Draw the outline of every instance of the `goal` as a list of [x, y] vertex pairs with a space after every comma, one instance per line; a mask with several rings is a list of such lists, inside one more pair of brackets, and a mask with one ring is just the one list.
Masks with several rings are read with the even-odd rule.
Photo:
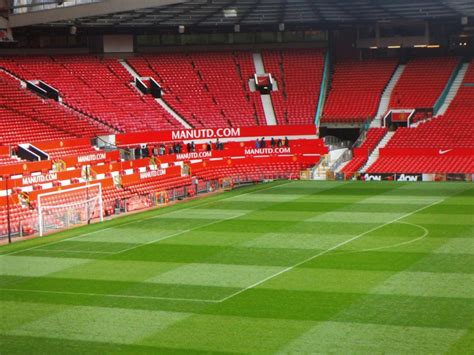
[[220, 183], [220, 184], [225, 191], [229, 191], [233, 189], [234, 183], [232, 178], [230, 177], [225, 177], [227, 178], [223, 178], [219, 181]]
[[74, 225], [85, 224], [89, 224], [92, 219], [97, 218], [103, 221], [103, 213], [102, 190], [101, 184], [92, 184], [58, 191], [41, 194], [38, 195], [38, 224], [40, 237], [50, 231], [58, 229], [64, 229]]

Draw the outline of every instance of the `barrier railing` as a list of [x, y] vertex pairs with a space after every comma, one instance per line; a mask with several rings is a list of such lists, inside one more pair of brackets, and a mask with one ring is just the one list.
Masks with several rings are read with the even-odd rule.
[[330, 83], [330, 62], [331, 64], [330, 53], [328, 49], [325, 56], [324, 70], [320, 88], [320, 92], [316, 114], [315, 119], [315, 126], [319, 127], [321, 117], [327, 93]]
[[445, 101], [448, 94], [456, 77], [458, 74], [462, 66], [462, 60], [460, 60], [457, 65], [450, 77], [447, 83], [440, 96], [436, 102], [433, 108], [433, 115], [436, 115], [439, 110]]

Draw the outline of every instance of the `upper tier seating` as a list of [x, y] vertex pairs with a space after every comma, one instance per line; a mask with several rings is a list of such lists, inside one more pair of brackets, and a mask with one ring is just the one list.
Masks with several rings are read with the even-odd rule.
[[391, 108], [404, 108], [408, 109], [421, 108], [432, 108], [441, 94], [454, 70], [459, 61], [459, 58], [453, 57], [441, 57], [439, 58], [417, 58], [413, 59], [408, 62], [404, 71], [393, 90], [389, 106]]
[[149, 95], [142, 95], [132, 84], [133, 78], [116, 59], [102, 59], [91, 56], [69, 56], [49, 57], [43, 56], [41, 57], [24, 57], [0, 58], [0, 65], [25, 80], [42, 80], [59, 90], [64, 102], [76, 110], [103, 122], [117, 130], [129, 132], [181, 128], [182, 126]]
[[195, 53], [189, 54], [179, 53], [152, 55], [132, 58], [127, 60], [142, 77], [152, 76], [159, 82], [164, 92], [163, 99], [179, 114], [194, 127], [199, 128], [206, 127], [249, 126], [264, 123], [263, 108], [257, 107], [262, 104], [255, 101], [255, 94], [250, 93], [248, 86], [248, 80], [253, 74], [248, 73], [249, 63], [251, 59], [250, 53], [214, 52], [216, 53]]
[[109, 128], [91, 120], [51, 100], [45, 100], [34, 94], [20, 87], [20, 82], [4, 72], [0, 71], [0, 115], [2, 119], [0, 121], [0, 143], [6, 144], [32, 142], [42, 140], [66, 139], [68, 138], [89, 137], [108, 134], [110, 130]]
[[336, 63], [334, 72], [331, 83], [331, 87], [324, 109], [322, 121], [327, 122], [343, 122], [364, 121], [368, 119], [372, 119], [376, 115], [382, 94], [392, 75], [397, 65], [396, 59], [373, 59], [362, 61], [344, 61]]
[[266, 125], [266, 120], [264, 111], [260, 97], [260, 93], [257, 91], [251, 92], [249, 85], [249, 79], [254, 77], [255, 72], [255, 66], [253, 62], [253, 59], [249, 52], [243, 51], [234, 52], [234, 58], [238, 69], [239, 75], [242, 79], [242, 86], [250, 99], [254, 111], [254, 115], [257, 120], [257, 125]]
[[[224, 113], [225, 117], [230, 121], [232, 126], [251, 126], [256, 125], [260, 122], [265, 123], [264, 116], [257, 120], [252, 101], [250, 99], [250, 93], [248, 81], [249, 77], [245, 77], [239, 74], [236, 58], [229, 52], [222, 53], [192, 53], [191, 57], [211, 93]], [[240, 57], [243, 60], [244, 55], [247, 54], [247, 59], [252, 59], [248, 53], [243, 53]]]
[[321, 82], [324, 68], [324, 57], [325, 51], [320, 49], [301, 49], [293, 50], [269, 51], [264, 51], [262, 54], [265, 71], [273, 76], [277, 83], [278, 91], [271, 91], [271, 97], [276, 119], [278, 124], [313, 124], [314, 122], [319, 98]]

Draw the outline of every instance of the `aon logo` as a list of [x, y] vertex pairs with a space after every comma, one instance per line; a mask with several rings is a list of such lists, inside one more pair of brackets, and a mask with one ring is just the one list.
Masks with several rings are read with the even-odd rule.
[[365, 181], [381, 181], [382, 179], [381, 175], [375, 175], [365, 174], [364, 177]]
[[414, 182], [418, 181], [419, 176], [415, 175], [410, 175], [402, 174], [398, 176], [397, 181], [407, 181]]

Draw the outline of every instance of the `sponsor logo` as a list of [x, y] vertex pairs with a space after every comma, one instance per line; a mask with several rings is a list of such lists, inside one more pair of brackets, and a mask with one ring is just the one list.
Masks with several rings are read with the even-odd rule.
[[50, 174], [33, 176], [23, 177], [22, 180], [23, 185], [28, 185], [42, 183], [48, 182], [52, 181], [57, 180], [57, 174], [55, 173], [48, 173]]
[[447, 153], [453, 150], [454, 149], [449, 149], [445, 150], [439, 149], [439, 154], [442, 155]]
[[244, 150], [244, 154], [247, 155], [255, 155], [274, 154], [290, 154], [292, 150], [288, 147], [279, 147], [277, 148], [247, 148]]
[[212, 152], [210, 151], [205, 151], [203, 152], [193, 152], [176, 154], [176, 159], [179, 160], [186, 160], [203, 158], [207, 158], [212, 157]]
[[63, 160], [55, 160], [57, 161], [53, 161], [53, 170], [57, 172], [63, 171], [66, 170], [67, 165], [66, 164]]
[[159, 170], [154, 170], [146, 172], [144, 172], [140, 173], [140, 179], [144, 179], [152, 177], [160, 176], [166, 174], [166, 170], [164, 169], [157, 169]]
[[364, 180], [367, 181], [380, 181], [382, 180], [382, 176], [380, 175], [375, 175], [365, 174], [364, 176]]
[[82, 163], [83, 162], [88, 162], [97, 160], [101, 160], [106, 158], [106, 153], [97, 153], [95, 154], [91, 154], [83, 156], [80, 156], [77, 158], [78, 162]]
[[240, 137], [240, 128], [220, 128], [218, 129], [208, 129], [188, 130], [172, 131], [172, 140], [198, 139], [207, 139], [216, 137], [220, 138], [225, 137]]
[[405, 181], [414, 182], [418, 181], [419, 176], [418, 175], [414, 175], [402, 174], [397, 177], [397, 181]]

